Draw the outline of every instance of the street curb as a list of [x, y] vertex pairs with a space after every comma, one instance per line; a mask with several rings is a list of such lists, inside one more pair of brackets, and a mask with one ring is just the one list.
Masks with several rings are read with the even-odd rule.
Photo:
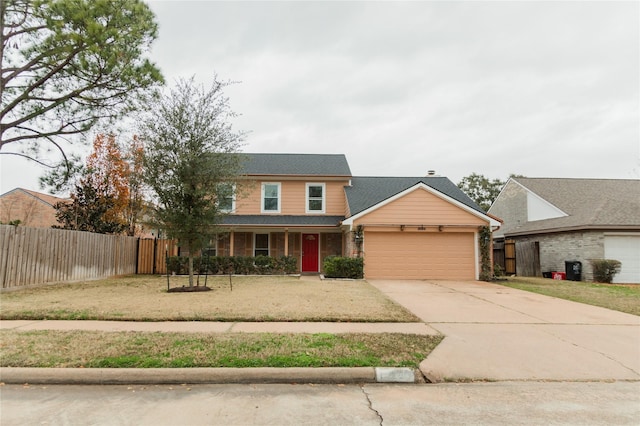
[[303, 368], [143, 368], [32, 368], [1, 367], [0, 372], [0, 382], [7, 384], [50, 384], [104, 385], [145, 384], [236, 384], [259, 383], [267, 384], [286, 383], [347, 384], [358, 383], [415, 383], [417, 375], [413, 369], [407, 368], [340, 367]]

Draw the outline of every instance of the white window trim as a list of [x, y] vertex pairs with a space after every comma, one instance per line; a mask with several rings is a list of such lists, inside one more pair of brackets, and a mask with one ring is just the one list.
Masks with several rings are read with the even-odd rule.
[[220, 209], [222, 212], [227, 213], [235, 213], [236, 207], [236, 187], [234, 184], [232, 187], [232, 195], [231, 200], [232, 198], [231, 208], [230, 210], [224, 209]]
[[[326, 211], [326, 183], [316, 183], [310, 182], [306, 183], [305, 190], [305, 212], [308, 214], [324, 214]], [[309, 204], [310, 199], [309, 196], [309, 188], [312, 186], [318, 186], [322, 187], [322, 210], [309, 210]]]
[[[270, 249], [271, 241], [270, 234], [265, 232], [265, 233], [256, 232], [254, 233], [253, 244], [253, 256], [256, 257], [256, 250], [258, 249], [256, 246], [257, 236], [260, 235], [267, 235], [267, 248], [266, 246], [267, 252], [267, 256], [270, 256]], [[259, 249], [263, 249], [265, 248], [261, 248]]]
[[[261, 205], [261, 213], [281, 213], [281, 199], [282, 201], [281, 182], [262, 182], [261, 187], [261, 197], [260, 201]], [[278, 189], [278, 197], [277, 202], [278, 206], [277, 210], [264, 210], [265, 190], [265, 185], [276, 185]]]

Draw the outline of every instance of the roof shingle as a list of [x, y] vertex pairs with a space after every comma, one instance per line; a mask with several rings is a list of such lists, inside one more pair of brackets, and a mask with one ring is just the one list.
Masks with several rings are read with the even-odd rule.
[[518, 183], [566, 213], [568, 216], [529, 222], [516, 226], [509, 226], [505, 223], [504, 233], [523, 233], [550, 229], [585, 228], [615, 228], [640, 227], [640, 180], [592, 179], [564, 178], [512, 178]]
[[284, 175], [303, 176], [336, 176], [351, 177], [351, 172], [348, 163], [344, 154], [272, 154], [248, 153], [244, 155], [246, 159], [243, 166], [243, 174], [250, 175], [276, 175], [280, 176]]

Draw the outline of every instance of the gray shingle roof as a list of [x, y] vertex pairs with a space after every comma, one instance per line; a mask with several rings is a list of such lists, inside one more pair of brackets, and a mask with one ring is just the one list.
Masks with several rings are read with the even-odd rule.
[[520, 226], [505, 229], [505, 233], [515, 232], [519, 233], [552, 229], [581, 228], [618, 228], [640, 227], [640, 180], [590, 179], [548, 178], [514, 178], [515, 181], [563, 211], [569, 216], [524, 223]]
[[345, 219], [344, 216], [323, 216], [301, 215], [228, 215], [223, 218], [222, 224], [229, 226], [239, 225], [250, 226], [319, 226], [323, 227], [330, 226], [337, 226]]
[[245, 158], [243, 174], [250, 175], [293, 175], [297, 176], [301, 175], [320, 176], [340, 176], [351, 177], [351, 172], [348, 163], [344, 154], [272, 154], [246, 153]]
[[441, 193], [450, 197], [475, 210], [484, 214], [485, 212], [451, 181], [447, 177], [432, 176], [427, 177], [352, 177], [352, 187], [346, 187], [345, 190], [351, 215], [355, 215], [421, 182]]

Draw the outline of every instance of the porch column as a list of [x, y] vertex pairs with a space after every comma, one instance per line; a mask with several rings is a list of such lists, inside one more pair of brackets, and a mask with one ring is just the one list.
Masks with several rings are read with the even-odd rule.
[[229, 252], [229, 256], [234, 256], [234, 231], [232, 228], [230, 231], [230, 237]]
[[285, 228], [284, 233], [284, 256], [288, 256], [288, 229]]

